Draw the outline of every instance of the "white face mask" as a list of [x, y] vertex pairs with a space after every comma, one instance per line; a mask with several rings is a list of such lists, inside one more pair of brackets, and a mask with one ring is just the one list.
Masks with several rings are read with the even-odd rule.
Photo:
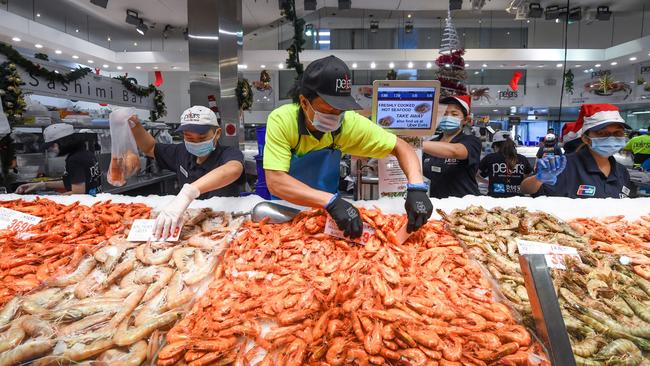
[[331, 132], [335, 131], [340, 128], [343, 120], [344, 114], [342, 113], [338, 115], [334, 114], [328, 114], [317, 111], [314, 110], [315, 114], [312, 123], [314, 127], [318, 130], [322, 132]]
[[47, 149], [47, 155], [50, 157], [58, 157], [58, 156], [60, 152], [58, 144], [55, 143]]

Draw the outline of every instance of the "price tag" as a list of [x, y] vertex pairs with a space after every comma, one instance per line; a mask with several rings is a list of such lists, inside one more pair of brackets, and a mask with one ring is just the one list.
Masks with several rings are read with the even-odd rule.
[[[155, 219], [136, 219], [133, 223], [129, 232], [127, 239], [127, 241], [133, 241], [140, 242], [153, 241], [158, 240], [153, 236], [155, 227]], [[179, 227], [173, 234], [173, 236], [166, 239], [166, 241], [172, 242], [173, 241], [178, 241], [180, 236], [181, 228]]]
[[364, 245], [367, 243], [371, 236], [375, 235], [375, 230], [368, 224], [364, 222], [363, 225], [363, 231], [361, 237], [354, 239], [344, 236], [343, 231], [338, 228], [336, 224], [331, 217], [328, 217], [325, 227], [324, 232], [325, 234], [339, 238], [345, 239], [354, 242]]
[[567, 257], [569, 257], [581, 262], [581, 259], [576, 248], [546, 243], [524, 240], [518, 239], [517, 241], [519, 253], [520, 255], [531, 254], [541, 254], [545, 256], [546, 261], [548, 268], [565, 269], [564, 263]]
[[25, 232], [34, 225], [39, 223], [42, 218], [2, 207], [0, 210], [0, 229], [13, 230], [17, 232]]

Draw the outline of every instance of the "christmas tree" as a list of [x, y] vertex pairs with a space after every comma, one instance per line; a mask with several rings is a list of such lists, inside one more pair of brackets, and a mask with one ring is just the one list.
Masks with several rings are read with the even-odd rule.
[[452, 20], [450, 11], [448, 11], [448, 16], [445, 21], [441, 45], [439, 52], [440, 56], [436, 60], [436, 64], [439, 69], [436, 74], [437, 78], [440, 82], [442, 88], [441, 95], [446, 96], [467, 94], [467, 90], [464, 84], [467, 77], [465, 70], [465, 62], [463, 58], [465, 51], [462, 47], [455, 27]]
[[15, 123], [17, 119], [21, 118], [26, 106], [26, 103], [21, 88], [24, 83], [17, 72], [15, 63], [10, 62], [5, 62], [0, 65], [0, 95], [2, 98], [4, 112], [7, 116], [10, 123]]

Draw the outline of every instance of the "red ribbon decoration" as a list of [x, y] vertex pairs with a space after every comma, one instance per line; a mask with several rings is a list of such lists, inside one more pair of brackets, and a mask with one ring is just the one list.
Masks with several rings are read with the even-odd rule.
[[96, 75], [100, 75], [100, 68], [96, 68], [94, 69], [96, 74]]
[[155, 80], [154, 84], [156, 87], [160, 87], [164, 82], [163, 76], [161, 71], [156, 71], [154, 72], [155, 76]]
[[518, 83], [521, 78], [523, 75], [524, 74], [520, 71], [515, 71], [511, 80], [509, 84], [510, 88], [514, 91], [517, 91], [518, 89]]

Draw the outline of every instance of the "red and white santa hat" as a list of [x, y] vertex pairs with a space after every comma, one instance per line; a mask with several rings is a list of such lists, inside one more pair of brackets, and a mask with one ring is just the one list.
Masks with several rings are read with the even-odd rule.
[[[588, 131], [592, 130], [596, 131], [612, 124], [622, 124], [627, 129], [631, 129], [631, 127], [625, 123], [625, 121], [619, 113], [619, 108], [610, 104], [583, 104], [581, 107], [579, 119], [582, 115], [582, 126], [580, 132], [583, 134]], [[576, 121], [578, 124], [580, 121]]]
[[469, 116], [471, 112], [471, 96], [467, 95], [460, 95], [458, 96], [451, 96], [445, 97], [439, 101], [440, 104], [455, 104], [459, 106], [464, 109], [465, 113]]

